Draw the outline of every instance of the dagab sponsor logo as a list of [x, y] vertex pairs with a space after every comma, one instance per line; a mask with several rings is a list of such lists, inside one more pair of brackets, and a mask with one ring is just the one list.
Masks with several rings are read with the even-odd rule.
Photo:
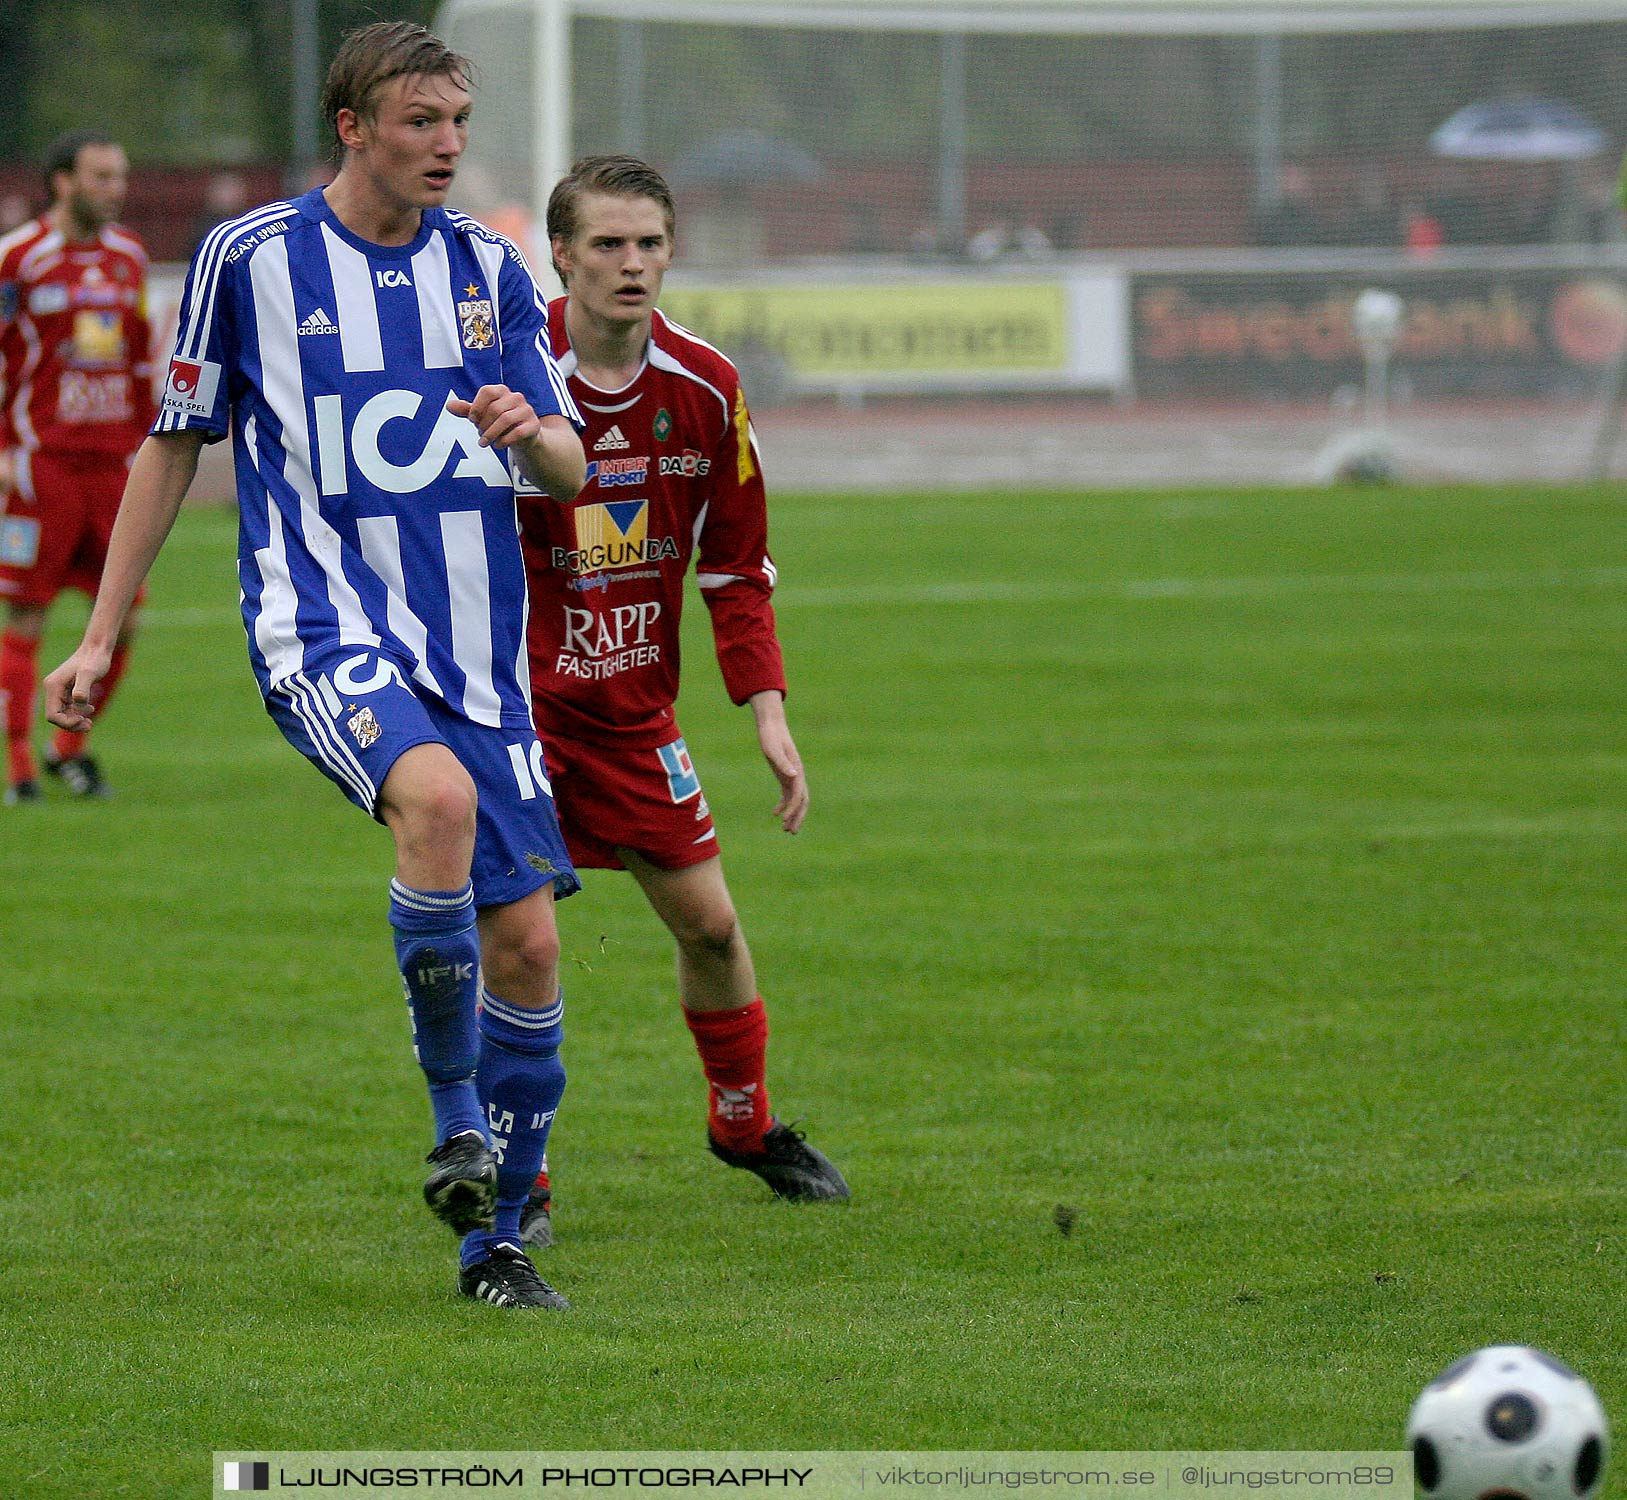
[[686, 449], [679, 455], [665, 455], [660, 457], [658, 473], [662, 477], [675, 477], [692, 478], [707, 475], [711, 468], [711, 461], [696, 450]]
[[580, 574], [678, 558], [677, 544], [671, 536], [652, 538], [648, 535], [648, 501], [640, 499], [616, 502], [603, 502], [580, 506], [572, 513], [577, 547], [570, 549], [558, 547], [552, 548], [551, 565]]

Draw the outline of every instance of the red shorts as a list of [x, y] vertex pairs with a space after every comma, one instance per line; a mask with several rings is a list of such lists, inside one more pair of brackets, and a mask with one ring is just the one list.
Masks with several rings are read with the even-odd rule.
[[661, 869], [681, 869], [715, 857], [718, 845], [708, 806], [682, 737], [655, 748], [608, 747], [542, 734], [542, 740], [559, 820], [572, 861], [580, 868], [624, 869], [616, 849], [629, 848]]
[[126, 463], [103, 456], [80, 458], [19, 450], [14, 454], [18, 466], [16, 489], [0, 497], [0, 598], [23, 605], [46, 606], [69, 586], [94, 597], [105, 564], [108, 542], [128, 474]]

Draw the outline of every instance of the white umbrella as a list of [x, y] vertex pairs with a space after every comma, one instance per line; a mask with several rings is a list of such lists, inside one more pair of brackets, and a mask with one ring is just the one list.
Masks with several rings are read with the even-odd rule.
[[1528, 162], [1575, 161], [1598, 155], [1608, 147], [1604, 133], [1570, 104], [1557, 100], [1529, 97], [1472, 104], [1458, 111], [1433, 133], [1429, 142], [1435, 154], [1463, 159]]

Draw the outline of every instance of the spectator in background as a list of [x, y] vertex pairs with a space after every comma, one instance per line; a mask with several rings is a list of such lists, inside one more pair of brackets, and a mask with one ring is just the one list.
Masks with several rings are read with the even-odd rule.
[[0, 235], [7, 234], [27, 221], [31, 215], [30, 205], [26, 197], [20, 193], [8, 193], [0, 197]]
[[1516, 200], [1510, 224], [1507, 243], [1522, 244], [1537, 244], [1552, 243], [1564, 239], [1560, 196], [1551, 182], [1533, 181]]
[[853, 202], [846, 205], [847, 224], [842, 245], [842, 252], [856, 254], [877, 254], [884, 249], [883, 237], [878, 216], [874, 207], [867, 203]]
[[240, 173], [232, 170], [222, 170], [211, 175], [206, 185], [203, 205], [193, 223], [192, 238], [194, 246], [200, 243], [209, 230], [221, 223], [239, 216], [251, 206], [248, 185]]
[[1585, 242], [1600, 245], [1620, 245], [1627, 237], [1627, 227], [1618, 193], [1617, 177], [1613, 170], [1596, 166], [1584, 178], [1581, 188], [1583, 223], [1582, 229]]
[[1030, 219], [1019, 224], [1015, 232], [1013, 250], [1019, 256], [1037, 258], [1052, 254], [1054, 247], [1051, 239], [1044, 230]]
[[1351, 246], [1393, 247], [1401, 243], [1400, 222], [1383, 172], [1377, 165], [1368, 165], [1359, 172], [1351, 211], [1341, 227], [1337, 242]]
[[1326, 244], [1328, 239], [1327, 225], [1315, 208], [1307, 175], [1297, 164], [1282, 167], [1277, 177], [1274, 200], [1260, 204], [1255, 212], [1254, 240], [1257, 245], [1268, 247], [1294, 247]]
[[1056, 249], [1077, 251], [1088, 248], [1084, 215], [1076, 210], [1060, 214], [1052, 223], [1049, 234], [1051, 243]]
[[1408, 257], [1414, 260], [1430, 260], [1438, 254], [1445, 242], [1445, 232], [1441, 221], [1422, 203], [1414, 201], [1403, 206], [1400, 214], [1403, 247]]
[[1484, 201], [1475, 191], [1472, 179], [1459, 164], [1448, 163], [1439, 169], [1436, 184], [1429, 197], [1430, 210], [1441, 226], [1444, 241], [1453, 245], [1477, 245], [1493, 242]]
[[908, 254], [918, 258], [932, 258], [948, 253], [951, 248], [944, 243], [944, 237], [941, 227], [935, 218], [928, 218], [921, 221], [911, 233], [907, 243]]
[[1054, 246], [1045, 231], [1030, 220], [1021, 220], [1013, 208], [1001, 208], [986, 226], [971, 237], [966, 246], [966, 255], [974, 261], [986, 263], [1008, 256], [1035, 258], [1050, 254]]

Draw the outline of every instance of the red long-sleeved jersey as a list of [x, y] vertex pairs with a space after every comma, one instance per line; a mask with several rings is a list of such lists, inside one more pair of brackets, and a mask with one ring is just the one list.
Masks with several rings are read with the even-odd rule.
[[602, 392], [579, 378], [560, 298], [549, 307], [549, 331], [555, 356], [588, 427], [582, 437], [588, 460], [588, 484], [573, 503], [522, 495], [520, 508], [530, 599], [528, 647], [537, 722], [542, 731], [594, 743], [647, 747], [670, 739], [679, 680], [679, 628], [686, 571], [694, 556], [699, 587], [708, 607], [725, 688], [737, 704], [762, 690], [786, 691], [783, 665], [770, 598], [776, 574], [767, 550], [766, 500], [758, 455], [737, 370], [720, 352], [654, 311], [646, 363], [632, 382], [617, 392]]
[[155, 415], [150, 362], [150, 331], [146, 309], [147, 255], [139, 240], [117, 225], [104, 227], [93, 242], [70, 242], [44, 219], [35, 219], [0, 240], [0, 449], [19, 448], [123, 460], [141, 443]]

